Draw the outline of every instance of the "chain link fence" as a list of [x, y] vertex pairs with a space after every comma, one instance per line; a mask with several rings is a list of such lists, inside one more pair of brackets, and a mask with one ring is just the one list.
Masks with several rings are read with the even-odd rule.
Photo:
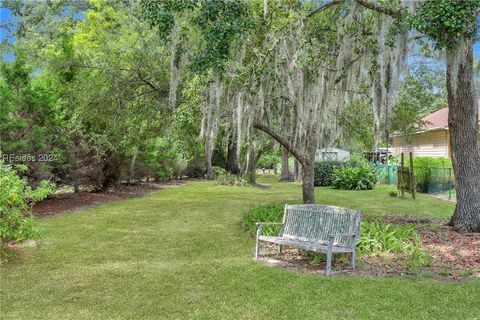
[[[453, 170], [451, 167], [425, 167], [413, 166], [416, 189], [417, 192], [431, 194], [438, 196], [438, 197], [450, 200], [455, 200], [456, 198]], [[378, 182], [394, 186], [397, 186], [398, 178], [397, 171], [398, 173], [398, 166], [391, 164], [387, 165], [379, 163], [375, 163], [374, 166], [377, 173]]]

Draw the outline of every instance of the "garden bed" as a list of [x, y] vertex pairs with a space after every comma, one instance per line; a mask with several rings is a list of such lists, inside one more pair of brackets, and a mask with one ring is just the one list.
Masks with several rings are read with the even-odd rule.
[[165, 188], [180, 186], [184, 184], [184, 180], [172, 180], [167, 182], [145, 182], [138, 184], [133, 184], [129, 185], [125, 184], [119, 185], [109, 189], [105, 192], [89, 192], [83, 191], [75, 193], [74, 192], [57, 194], [50, 197], [36, 204], [32, 207], [32, 211], [35, 216], [40, 217], [55, 215], [61, 213], [85, 208], [93, 205], [137, 197], [143, 196], [155, 191]]
[[[393, 276], [410, 275], [441, 280], [463, 280], [480, 278], [480, 234], [459, 234], [447, 226], [440, 226], [436, 224], [425, 223], [417, 226], [421, 236], [420, 247], [429, 251], [430, 261], [429, 266], [412, 267], [407, 264], [408, 258], [401, 254], [391, 253], [385, 253], [381, 255], [361, 255], [357, 257], [357, 269], [354, 273], [349, 271], [342, 271], [343, 274], [366, 276]], [[277, 256], [276, 246], [262, 243], [262, 250], [268, 254], [260, 259], [269, 266], [281, 267], [307, 273], [324, 274], [325, 268], [325, 262], [323, 258], [313, 257], [299, 250], [291, 248], [286, 248], [281, 255]], [[345, 270], [349, 268], [349, 258], [336, 255], [334, 259], [334, 270]], [[394, 219], [401, 223], [412, 223], [413, 217], [403, 220], [399, 217]]]

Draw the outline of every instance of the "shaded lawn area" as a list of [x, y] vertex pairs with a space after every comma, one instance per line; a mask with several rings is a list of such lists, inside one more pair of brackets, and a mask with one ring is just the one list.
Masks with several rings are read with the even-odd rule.
[[340, 190], [326, 187], [316, 188], [316, 201], [320, 203], [358, 209], [367, 214], [390, 215], [408, 215], [446, 219], [450, 218], [454, 211], [455, 205], [425, 194], [416, 193], [416, 200], [412, 199], [411, 194], [405, 192], [405, 199], [401, 199], [399, 196], [395, 198], [388, 195], [388, 192], [396, 188], [384, 185], [380, 185], [376, 189], [364, 191], [346, 190]]
[[[104, 205], [38, 220], [46, 230], [43, 247], [39, 248], [23, 247], [16, 258], [1, 266], [1, 319], [307, 319], [478, 319], [480, 312], [480, 281], [458, 282], [441, 282], [433, 280], [421, 280], [409, 277], [381, 278], [342, 276], [326, 277], [270, 268], [251, 260], [255, 241], [240, 228], [240, 218], [242, 211], [254, 205], [275, 202], [298, 201], [302, 198], [299, 184], [275, 182], [276, 178], [264, 177], [258, 182], [271, 184], [269, 189], [229, 187], [218, 187], [209, 182], [189, 182], [185, 187], [162, 190], [149, 196]], [[421, 195], [417, 201], [388, 198], [386, 187], [366, 192], [340, 191], [321, 188], [317, 190], [318, 202], [363, 209], [366, 213], [399, 214], [413, 214], [446, 218], [452, 213], [453, 204]]]

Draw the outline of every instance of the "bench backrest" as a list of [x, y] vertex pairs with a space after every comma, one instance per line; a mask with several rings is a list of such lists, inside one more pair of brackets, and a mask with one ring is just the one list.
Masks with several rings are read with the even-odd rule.
[[334, 245], [350, 248], [355, 247], [360, 230], [361, 212], [349, 209], [333, 206], [313, 204], [307, 204], [303, 205], [285, 205], [283, 221], [284, 224], [279, 234], [283, 237], [303, 241], [313, 241], [328, 244], [329, 235], [334, 234], [353, 234], [357, 235], [356, 239], [345, 237], [336, 237], [334, 241]]

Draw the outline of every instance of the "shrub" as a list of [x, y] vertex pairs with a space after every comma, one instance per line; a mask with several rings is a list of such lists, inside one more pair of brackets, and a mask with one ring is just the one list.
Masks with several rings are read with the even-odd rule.
[[218, 185], [235, 186], [246, 186], [250, 185], [250, 184], [247, 177], [243, 176], [234, 175], [222, 168], [214, 166], [213, 169], [215, 177], [215, 179]]
[[[41, 181], [39, 187], [34, 190], [28, 185], [27, 180], [18, 176], [15, 169], [0, 162], [0, 185], [2, 186], [0, 190], [0, 236], [2, 248], [6, 243], [17, 242], [23, 242], [29, 239], [37, 239], [39, 235], [38, 230], [34, 222], [31, 211], [31, 205], [35, 202], [42, 200], [52, 193], [54, 188], [53, 184], [47, 181]], [[17, 167], [17, 170], [23, 170], [23, 167]]]
[[315, 162], [315, 170], [314, 185], [317, 186], [330, 186], [332, 183], [332, 179], [333, 169], [341, 167], [345, 165], [345, 162], [335, 161], [330, 160], [328, 161]]
[[362, 166], [358, 167], [348, 167], [334, 168], [333, 173], [333, 177], [332, 184], [335, 188], [339, 189], [356, 190], [366, 190], [373, 189], [377, 181], [377, 177], [375, 173], [374, 169], [369, 166]]
[[146, 151], [143, 155], [143, 161], [150, 170], [156, 181], [168, 180], [182, 171], [179, 159], [178, 151], [174, 146], [173, 142], [164, 138], [157, 138], [152, 141], [150, 141]]
[[188, 162], [188, 163], [185, 169], [182, 174], [187, 176], [191, 178], [204, 178], [206, 173], [205, 164], [204, 160], [198, 157], [197, 157]]

